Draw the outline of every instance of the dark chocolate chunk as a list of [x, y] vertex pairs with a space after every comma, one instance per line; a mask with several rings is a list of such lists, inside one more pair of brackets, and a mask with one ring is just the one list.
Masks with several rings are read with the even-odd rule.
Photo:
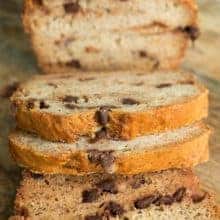
[[32, 173], [31, 172], [31, 177], [34, 179], [43, 179], [43, 175], [42, 174]]
[[166, 196], [162, 196], [160, 199], [160, 203], [166, 205], [170, 205], [174, 202], [174, 198], [173, 197], [169, 195], [164, 195]]
[[140, 104], [140, 102], [134, 99], [130, 98], [123, 98], [122, 101], [123, 104], [128, 105], [135, 105]]
[[49, 182], [46, 178], [44, 182], [48, 185], [49, 185]]
[[35, 107], [35, 103], [36, 99], [29, 99], [27, 102], [27, 106], [26, 104], [27, 109], [33, 109]]
[[79, 106], [78, 106], [74, 104], [65, 104], [64, 106], [68, 109], [74, 110], [75, 109], [79, 109]]
[[205, 198], [206, 197], [206, 193], [202, 193], [204, 194], [195, 194], [191, 196], [193, 203], [198, 203], [202, 202]]
[[162, 83], [164, 84], [160, 84], [155, 87], [157, 88], [164, 88], [172, 86], [172, 84], [170, 83]]
[[48, 109], [50, 107], [46, 102], [42, 100], [41, 102], [40, 100], [40, 109]]
[[103, 219], [100, 215], [96, 214], [97, 215], [90, 215], [85, 217], [85, 220], [102, 220]]
[[112, 193], [113, 194], [117, 194], [118, 192], [116, 181], [113, 179], [107, 179], [103, 181], [102, 181], [97, 184], [98, 189], [99, 188], [104, 192]]
[[62, 100], [65, 102], [73, 102], [77, 103], [79, 99], [80, 98], [76, 96], [66, 95]]
[[22, 207], [17, 211], [19, 212], [15, 214], [17, 214], [25, 218], [25, 219], [29, 217], [29, 212], [27, 208], [26, 207]]
[[93, 202], [97, 200], [100, 194], [98, 190], [96, 189], [89, 189], [91, 190], [87, 190], [83, 191], [82, 196], [82, 202], [84, 203], [88, 203]]
[[134, 202], [135, 208], [140, 209], [144, 209], [148, 207], [153, 203], [156, 201], [157, 197], [156, 195], [151, 195], [147, 196], [137, 200]]
[[105, 205], [104, 214], [105, 215], [107, 214], [108, 216], [108, 214], [113, 217], [120, 216], [125, 212], [124, 208], [119, 204], [113, 201], [111, 201]]
[[79, 60], [72, 60], [66, 63], [66, 65], [70, 67], [75, 67], [73, 68], [80, 69], [81, 68], [81, 64], [80, 64]]
[[17, 90], [19, 86], [19, 82], [15, 82], [13, 83], [8, 85], [3, 88], [0, 92], [0, 97], [5, 98], [10, 98], [15, 91]]
[[174, 200], [177, 202], [181, 202], [183, 198], [184, 197], [186, 192], [186, 188], [184, 187], [182, 187], [178, 189], [173, 195]]
[[83, 96], [84, 101], [87, 103], [88, 103], [89, 99], [87, 96]]
[[107, 138], [108, 136], [107, 130], [104, 126], [103, 128], [95, 133], [95, 138], [91, 139], [90, 142], [91, 143], [95, 143], [101, 139]]
[[110, 109], [107, 107], [104, 106], [100, 108], [96, 113], [97, 122], [101, 125], [104, 126], [106, 126], [109, 121], [109, 113]]
[[39, 6], [43, 6], [43, 0], [33, 0], [33, 2], [34, 4]]
[[114, 154], [113, 156], [113, 151], [102, 151], [94, 150], [90, 150], [88, 154], [88, 158], [91, 163], [96, 163], [94, 164], [100, 165], [104, 168], [102, 169], [108, 169], [112, 167], [114, 163], [115, 159]]
[[142, 176], [138, 175], [136, 176], [135, 176], [131, 183], [131, 187], [134, 189], [138, 189], [139, 188], [144, 184], [146, 183], [145, 178]]
[[147, 52], [143, 50], [139, 51], [139, 55], [142, 59], [143, 58], [147, 57]]
[[53, 87], [55, 88], [59, 87], [54, 83], [48, 83], [48, 85]]
[[80, 6], [78, 2], [77, 0], [77, 2], [67, 3], [63, 5], [64, 9], [66, 13], [74, 13], [72, 14], [79, 12], [80, 8]]
[[91, 81], [97, 79], [94, 77], [89, 77], [85, 78], [79, 78], [78, 80], [81, 82], [87, 81]]
[[191, 26], [187, 26], [182, 30], [187, 33], [192, 41], [195, 41], [200, 35], [200, 31], [198, 27]]
[[162, 197], [162, 196], [163, 195], [159, 194], [153, 203], [154, 205], [159, 206], [161, 205], [161, 201], [160, 201]]
[[195, 81], [193, 80], [184, 80], [186, 81], [182, 81], [178, 82], [181, 84], [185, 84], [194, 85], [195, 83]]

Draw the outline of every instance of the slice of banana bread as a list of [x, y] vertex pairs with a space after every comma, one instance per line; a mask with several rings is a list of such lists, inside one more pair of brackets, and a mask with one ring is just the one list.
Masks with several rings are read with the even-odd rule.
[[129, 141], [116, 141], [109, 139], [103, 138], [102, 134], [97, 138], [92, 140], [84, 137], [72, 144], [68, 144], [57, 142], [52, 142], [46, 141], [36, 136], [19, 131], [12, 133], [9, 138], [10, 144], [10, 150], [17, 163], [37, 173], [81, 174], [99, 172], [130, 174], [136, 174], [142, 172], [164, 170], [170, 168], [174, 168], [191, 167], [208, 160], [209, 155], [208, 142], [210, 131], [205, 125], [199, 123], [171, 131], [139, 137]]
[[153, 1], [139, 0], [120, 1], [110, 0], [92, 0], [94, 1], [82, 0], [64, 1], [26, 0], [23, 19], [25, 28], [30, 35], [33, 47], [38, 57], [39, 63], [46, 73], [55, 73], [91, 70], [97, 71], [108, 70], [127, 70], [136, 69], [143, 70], [165, 69], [177, 67], [180, 63], [184, 55], [189, 39], [195, 40], [198, 36], [197, 17], [197, 7], [195, 1], [191, 0], [157, 0]]
[[209, 194], [200, 190], [197, 177], [189, 170], [169, 170], [156, 173], [141, 174], [133, 176], [114, 176], [105, 174], [101, 175], [96, 174], [87, 176], [61, 176], [63, 175], [43, 176], [24, 172], [20, 188], [18, 189], [15, 204], [15, 216], [9, 220], [19, 220], [23, 219], [34, 220], [56, 220], [60, 219], [71, 220], [104, 220], [108, 219], [133, 220], [144, 220], [148, 219], [157, 220], [165, 220], [169, 219], [176, 220], [217, 220], [219, 216], [217, 212], [217, 207], [212, 196]]
[[143, 135], [151, 133], [155, 133], [170, 129], [174, 129], [198, 121], [207, 116], [208, 108], [208, 90], [201, 86], [194, 76], [186, 72], [177, 71], [173, 72], [158, 72], [154, 74], [144, 74], [146, 72], [130, 71], [128, 72], [110, 72], [101, 74], [97, 73], [66, 75], [38, 76], [21, 85], [18, 90], [11, 99], [14, 105], [17, 123], [19, 128], [35, 133], [48, 140], [67, 142], [73, 142], [81, 136], [88, 136], [93, 137], [99, 134], [104, 129], [110, 137], [128, 140]]

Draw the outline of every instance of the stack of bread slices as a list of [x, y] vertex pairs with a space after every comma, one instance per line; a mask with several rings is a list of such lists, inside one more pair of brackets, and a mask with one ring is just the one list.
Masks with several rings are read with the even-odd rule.
[[219, 219], [219, 208], [215, 202], [213, 194], [202, 190], [198, 179], [192, 171], [193, 167], [209, 160], [209, 144], [210, 128], [202, 121], [208, 116], [208, 90], [188, 71], [171, 69], [178, 66], [183, 56], [189, 39], [195, 40], [198, 34], [196, 22], [197, 5], [191, 0], [53, 0], [26, 0], [24, 16], [24, 24], [29, 33], [40, 64], [45, 72], [59, 74], [36, 76], [21, 84], [11, 98], [17, 124], [17, 128], [9, 136], [11, 154], [17, 163], [24, 168], [21, 184], [17, 191], [14, 214], [10, 219], [19, 220], [115, 220], [182, 220], [186, 219], [211, 220]]

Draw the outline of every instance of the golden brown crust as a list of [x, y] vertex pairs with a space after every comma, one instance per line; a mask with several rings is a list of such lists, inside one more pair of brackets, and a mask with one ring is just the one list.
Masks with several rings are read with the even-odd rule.
[[[115, 166], [115, 173], [126, 174], [136, 174], [142, 172], [149, 172], [163, 170], [171, 168], [185, 168], [192, 167], [208, 160], [209, 156], [208, 142], [210, 134], [210, 130], [206, 128], [202, 134], [188, 140], [163, 147], [159, 147], [151, 150], [126, 152], [114, 152], [115, 160], [114, 164]], [[84, 151], [69, 152], [57, 154], [49, 153], [46, 155], [32, 150], [31, 146], [24, 146], [20, 143], [13, 141], [13, 134], [10, 139], [10, 150], [13, 157], [18, 164], [31, 170], [34, 172], [52, 174], [56, 173], [63, 174], [81, 175], [86, 173], [101, 172], [105, 172], [102, 166], [92, 163], [88, 158], [88, 153]]]
[[[191, 98], [184, 102], [147, 110], [140, 112], [128, 112], [116, 110], [113, 109], [110, 113], [110, 121], [108, 126], [110, 137], [117, 138], [128, 140], [133, 138], [151, 133], [159, 132], [170, 129], [175, 129], [185, 125], [187, 125], [206, 117], [208, 113], [208, 90], [201, 88], [201, 92], [198, 96]], [[19, 128], [35, 133], [48, 140], [57, 141], [74, 142], [78, 137], [83, 135], [92, 136], [98, 130], [100, 126], [96, 121], [96, 110], [90, 110], [79, 113], [75, 113], [67, 115], [58, 115], [33, 109], [32, 110], [28, 110], [25, 103], [20, 101], [16, 101], [17, 110], [16, 115], [17, 124]]]

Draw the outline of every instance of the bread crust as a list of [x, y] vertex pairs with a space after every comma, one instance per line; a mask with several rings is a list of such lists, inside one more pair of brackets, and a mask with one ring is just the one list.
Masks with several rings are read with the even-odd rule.
[[[186, 101], [169, 105], [138, 112], [130, 112], [114, 109], [109, 113], [110, 119], [108, 126], [109, 135], [114, 138], [118, 138], [126, 140], [132, 139], [136, 137], [152, 133], [160, 132], [166, 130], [175, 129], [192, 123], [206, 117], [208, 113], [208, 90], [202, 87], [201, 88], [201, 92], [198, 96], [190, 98]], [[61, 141], [69, 143], [73, 142], [81, 136], [93, 136], [96, 131], [100, 129], [100, 125], [96, 122], [96, 109], [78, 113], [74, 113], [66, 115], [62, 115], [39, 111], [34, 109], [28, 110], [24, 101], [15, 99], [16, 111], [16, 118], [18, 127], [27, 131], [35, 133], [48, 140], [57, 141]]]
[[[114, 164], [115, 169], [113, 173], [124, 174], [137, 174], [141, 172], [150, 172], [164, 170], [172, 168], [189, 168], [208, 160], [209, 156], [208, 142], [211, 131], [207, 128], [202, 128], [204, 129], [203, 133], [182, 142], [180, 142], [149, 150], [126, 152], [114, 152], [115, 159]], [[73, 152], [69, 152], [50, 153], [46, 154], [41, 152], [34, 151], [31, 146], [25, 146], [21, 143], [19, 143], [13, 139], [13, 135], [12, 133], [9, 139], [10, 145], [10, 151], [13, 157], [20, 166], [25, 167], [34, 172], [48, 174], [63, 174], [80, 175], [98, 172], [106, 172], [106, 170], [99, 164], [92, 163], [89, 159], [87, 151], [82, 151], [78, 150]]]

